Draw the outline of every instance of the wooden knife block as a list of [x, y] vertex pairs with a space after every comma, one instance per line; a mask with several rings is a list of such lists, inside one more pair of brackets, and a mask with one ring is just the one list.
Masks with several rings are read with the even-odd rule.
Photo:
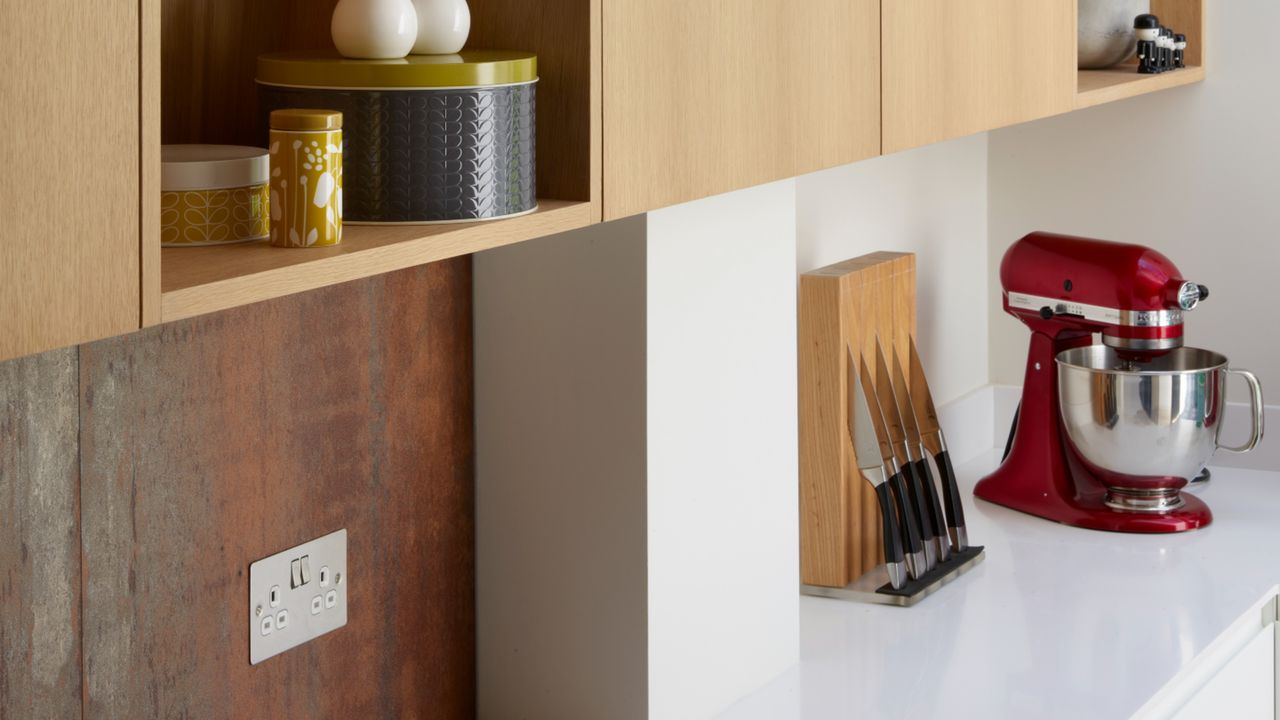
[[892, 350], [905, 360], [908, 356], [910, 338], [915, 334], [915, 255], [907, 253], [875, 252], [800, 275], [798, 332], [801, 582], [812, 585], [843, 587], [884, 561], [879, 508], [873, 488], [860, 475], [849, 432], [846, 346], [851, 348], [856, 362], [861, 352], [873, 374], [876, 370], [875, 343], [878, 336], [892, 367]]

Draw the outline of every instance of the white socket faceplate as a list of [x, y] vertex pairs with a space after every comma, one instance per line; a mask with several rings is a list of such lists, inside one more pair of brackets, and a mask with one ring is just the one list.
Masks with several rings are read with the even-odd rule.
[[347, 532], [343, 529], [257, 561], [251, 564], [248, 610], [251, 664], [255, 664], [341, 627], [347, 623], [347, 591], [349, 584], [346, 558]]

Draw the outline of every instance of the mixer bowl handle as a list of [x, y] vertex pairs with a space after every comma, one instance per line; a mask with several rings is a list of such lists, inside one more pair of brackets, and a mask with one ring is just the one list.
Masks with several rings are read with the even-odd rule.
[[1226, 452], [1239, 454], [1248, 452], [1256, 448], [1262, 438], [1264, 431], [1264, 411], [1263, 396], [1260, 382], [1254, 374], [1248, 370], [1227, 368], [1226, 373], [1241, 376], [1248, 383], [1250, 391], [1250, 407], [1252, 415], [1252, 433], [1250, 439], [1243, 445], [1236, 447], [1230, 447], [1218, 444], [1217, 448]]

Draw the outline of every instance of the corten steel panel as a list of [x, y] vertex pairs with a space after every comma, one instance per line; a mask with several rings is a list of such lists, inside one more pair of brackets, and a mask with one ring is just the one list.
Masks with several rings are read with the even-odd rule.
[[81, 709], [80, 634], [80, 568], [77, 434], [78, 428], [77, 349], [70, 348], [0, 363], [0, 718], [79, 718]]
[[[184, 321], [81, 348], [82, 485], [84, 552], [84, 661], [86, 717], [466, 718], [474, 716], [473, 436], [470, 260], [462, 258]], [[244, 618], [251, 561], [341, 528], [349, 530], [349, 621], [346, 627], [251, 667]]]

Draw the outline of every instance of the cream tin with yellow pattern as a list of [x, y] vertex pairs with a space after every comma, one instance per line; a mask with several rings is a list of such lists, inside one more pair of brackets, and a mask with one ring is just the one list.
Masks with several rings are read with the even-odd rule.
[[268, 183], [269, 163], [267, 151], [261, 148], [221, 145], [165, 145], [162, 149], [161, 246], [176, 247], [227, 244], [265, 239], [269, 233], [269, 192]]

